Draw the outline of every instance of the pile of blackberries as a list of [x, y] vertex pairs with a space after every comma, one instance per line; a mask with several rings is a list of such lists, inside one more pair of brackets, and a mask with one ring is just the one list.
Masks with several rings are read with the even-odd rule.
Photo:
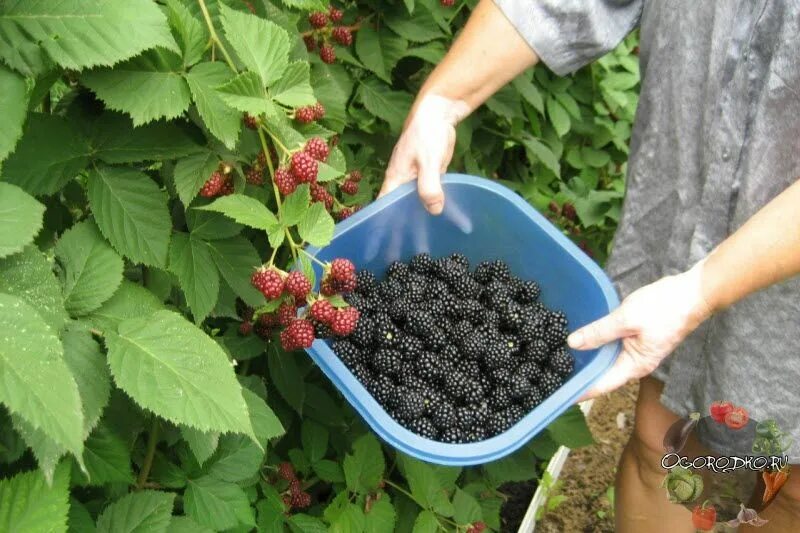
[[548, 310], [539, 300], [540, 288], [536, 282], [522, 280], [512, 274], [504, 261], [484, 261], [472, 270], [466, 257], [460, 254], [434, 259], [427, 253], [415, 255], [408, 263], [396, 261], [388, 267], [385, 278], [380, 283], [370, 271], [358, 271], [356, 289], [344, 298], [361, 313], [354, 332], [332, 342], [333, 350], [357, 378], [396, 421], [418, 435], [442, 442], [461, 443], [480, 441], [505, 431], [555, 391], [573, 371], [574, 359], [566, 348], [567, 320], [561, 312]]

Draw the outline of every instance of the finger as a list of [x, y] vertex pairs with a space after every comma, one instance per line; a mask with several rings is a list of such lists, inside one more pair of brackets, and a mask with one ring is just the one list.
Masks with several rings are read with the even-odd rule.
[[407, 155], [398, 143], [394, 149], [385, 174], [384, 181], [378, 195], [380, 197], [390, 192], [405, 183], [414, 179], [415, 175], [413, 160], [411, 156]]
[[440, 164], [439, 160], [434, 161], [430, 158], [420, 164], [420, 171], [418, 177], [418, 192], [421, 200], [426, 209], [432, 214], [437, 215], [442, 212], [444, 205], [444, 193], [441, 184], [439, 168]]
[[624, 385], [632, 379], [640, 377], [637, 372], [638, 368], [633, 358], [626, 352], [622, 352], [617, 359], [612, 368], [602, 375], [594, 385], [582, 395], [578, 402], [588, 400], [613, 391]]
[[572, 333], [567, 340], [570, 347], [574, 349], [585, 350], [596, 348], [605, 344], [629, 335], [633, 333], [633, 330], [627, 326], [622, 309], [619, 308], [602, 318]]

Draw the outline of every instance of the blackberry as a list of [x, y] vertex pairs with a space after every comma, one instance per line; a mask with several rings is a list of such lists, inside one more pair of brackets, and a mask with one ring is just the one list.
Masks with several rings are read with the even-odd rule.
[[430, 349], [435, 350], [439, 350], [445, 346], [448, 342], [448, 338], [444, 330], [438, 326], [434, 326], [428, 333], [429, 334], [423, 336], [424, 344]]
[[529, 343], [522, 353], [522, 356], [525, 361], [529, 361], [541, 364], [547, 361], [549, 352], [549, 348], [547, 344], [544, 340], [536, 340], [531, 343]]
[[470, 263], [466, 256], [460, 253], [454, 253], [450, 255], [450, 260], [454, 263], [458, 265], [461, 269], [465, 271], [469, 271], [470, 267]]
[[416, 255], [410, 260], [409, 265], [410, 269], [418, 273], [424, 274], [428, 273], [432, 270], [433, 266], [433, 260], [429, 253], [421, 253]]
[[478, 333], [473, 332], [462, 338], [460, 345], [462, 353], [466, 358], [477, 360], [483, 352], [485, 347], [485, 339]]
[[492, 280], [497, 280], [503, 282], [508, 282], [511, 278], [511, 274], [508, 265], [504, 261], [500, 260], [496, 260], [491, 262], [489, 267]]
[[538, 383], [541, 379], [543, 375], [541, 367], [536, 363], [532, 361], [524, 361], [517, 369], [517, 374], [522, 376], [532, 383]]
[[356, 379], [366, 388], [369, 389], [372, 385], [373, 377], [372, 373], [367, 366], [361, 363], [358, 363], [349, 369]]
[[566, 342], [568, 331], [565, 325], [559, 324], [552, 325], [544, 332], [544, 340], [551, 349], [562, 347]]
[[542, 402], [544, 398], [543, 394], [540, 388], [534, 385], [530, 393], [524, 397], [521, 401], [521, 405], [525, 410], [530, 411], [532, 410]]
[[478, 381], [482, 387], [484, 391], [490, 391], [493, 387], [493, 381], [489, 375], [485, 373], [481, 373], [478, 379]]
[[526, 317], [523, 308], [517, 303], [511, 300], [508, 305], [501, 309], [498, 314], [500, 319], [500, 323], [501, 327], [508, 331], [517, 332], [522, 327], [525, 322]]
[[574, 368], [574, 357], [566, 349], [562, 347], [553, 354], [548, 367], [557, 375], [562, 378], [565, 378], [573, 372]]
[[542, 393], [546, 396], [550, 395], [562, 385], [563, 381], [558, 375], [553, 372], [549, 370], [545, 370], [541, 379], [539, 383], [540, 388], [542, 389]]
[[356, 291], [364, 295], [368, 295], [372, 293], [377, 285], [377, 281], [373, 273], [367, 270], [360, 270], [356, 275]]
[[480, 295], [482, 288], [480, 284], [479, 284], [470, 277], [466, 276], [460, 276], [451, 282], [450, 286], [453, 294], [463, 299], [472, 299], [476, 298]]
[[409, 356], [415, 360], [422, 352], [424, 348], [424, 343], [418, 338], [412, 335], [403, 335], [399, 340], [396, 348], [406, 356]]
[[461, 443], [465, 442], [464, 434], [461, 429], [457, 427], [452, 426], [442, 430], [439, 436], [439, 441], [446, 443]]
[[457, 365], [457, 369], [462, 373], [469, 378], [474, 380], [478, 380], [481, 374], [481, 369], [479, 363], [475, 360], [466, 359], [462, 359]]
[[407, 297], [402, 297], [388, 303], [387, 307], [387, 311], [390, 317], [396, 321], [401, 322], [405, 322], [410, 314], [414, 311], [414, 307], [411, 301]]
[[413, 314], [408, 317], [406, 328], [407, 331], [415, 335], [425, 338], [431, 333], [436, 326], [436, 321], [429, 313], [419, 313], [417, 314]]
[[520, 400], [532, 392], [533, 387], [530, 381], [524, 376], [520, 374], [516, 374], [511, 377], [509, 388], [510, 393], [512, 398], [516, 400]]
[[475, 280], [484, 285], [488, 284], [492, 279], [492, 269], [490, 261], [481, 261], [476, 267], [472, 275]]
[[486, 428], [482, 426], [472, 426], [466, 432], [462, 432], [463, 438], [463, 442], [469, 443], [472, 442], [478, 442], [486, 439], [488, 435], [487, 436]]
[[460, 266], [452, 261], [448, 258], [439, 258], [432, 264], [432, 270], [435, 276], [446, 283], [447, 285], [452, 287], [458, 280], [466, 276], [466, 272], [462, 270]]
[[448, 286], [444, 281], [437, 279], [429, 279], [427, 286], [427, 292], [429, 299], [442, 300], [451, 295]]
[[373, 301], [365, 296], [361, 294], [355, 292], [351, 292], [344, 295], [343, 298], [350, 306], [355, 308], [359, 310], [362, 314], [374, 311], [373, 310]]
[[350, 341], [346, 339], [339, 339], [333, 342], [332, 347], [334, 352], [349, 369], [363, 360], [361, 351]]
[[420, 390], [426, 388], [429, 383], [414, 373], [414, 366], [409, 363], [409, 372], [406, 374], [399, 374], [397, 378], [400, 383], [404, 385], [410, 389], [416, 389]]
[[508, 306], [512, 301], [511, 293], [508, 287], [500, 281], [494, 280], [485, 286], [481, 295], [481, 300], [490, 310], [500, 311]]
[[472, 427], [480, 422], [478, 411], [469, 406], [458, 406], [455, 411], [456, 423], [455, 425], [465, 431]]
[[328, 325], [316, 321], [313, 323], [314, 327], [314, 334], [316, 338], [322, 339], [326, 339], [334, 337], [332, 330]]
[[487, 422], [486, 429], [486, 437], [492, 437], [505, 431], [510, 426], [503, 412], [499, 412], [491, 414], [492, 415]]
[[530, 304], [537, 301], [541, 292], [539, 285], [534, 281], [530, 280], [528, 281], [522, 281], [515, 287], [514, 296], [516, 301], [522, 304]]
[[443, 431], [449, 428], [456, 427], [458, 420], [456, 416], [456, 410], [452, 403], [445, 401], [436, 406], [436, 407], [431, 413], [431, 419], [438, 430]]
[[390, 301], [396, 300], [402, 296], [404, 292], [402, 285], [395, 280], [389, 279], [382, 282], [378, 285], [378, 292], [385, 300]]
[[460, 355], [458, 350], [453, 344], [448, 344], [442, 348], [439, 352], [439, 357], [442, 362], [448, 363], [454, 366], [457, 364], [460, 359]]
[[462, 300], [461, 307], [464, 318], [468, 320], [473, 324], [480, 324], [484, 323], [486, 310], [477, 300], [472, 299]]
[[568, 323], [566, 316], [563, 312], [559, 311], [552, 311], [548, 313], [548, 323], [551, 327], [562, 326], [567, 327]]
[[529, 343], [542, 338], [544, 329], [544, 321], [542, 315], [530, 308], [522, 308], [522, 320], [517, 330], [517, 334], [520, 341], [525, 343]]
[[484, 396], [484, 391], [478, 381], [467, 379], [465, 383], [463, 394], [463, 399], [466, 404], [476, 404], [482, 401]]
[[526, 412], [524, 410], [521, 406], [516, 404], [512, 404], [506, 411], [506, 415], [509, 421], [510, 421], [510, 425], [514, 425], [516, 423], [525, 416]]
[[429, 382], [433, 381], [441, 376], [441, 373], [436, 356], [430, 352], [422, 352], [415, 363], [416, 375]]
[[422, 302], [422, 309], [423, 309], [432, 316], [438, 319], [442, 319], [448, 316], [448, 309], [444, 301], [440, 299], [435, 299]]
[[443, 385], [443, 389], [446, 394], [453, 399], [460, 400], [464, 398], [465, 390], [468, 379], [460, 372], [457, 370], [448, 375], [444, 376]]
[[508, 366], [511, 362], [511, 353], [509, 350], [507, 345], [502, 341], [494, 341], [487, 344], [483, 354], [482, 362], [487, 369], [499, 368]]
[[[463, 318], [463, 310], [461, 304], [461, 299], [457, 298], [449, 292], [445, 292], [441, 297], [436, 297], [433, 301], [440, 302], [444, 310], [445, 316], [453, 320], [459, 320]], [[429, 295], [431, 294], [429, 288]]]
[[376, 323], [373, 333], [373, 337], [375, 345], [381, 347], [395, 347], [399, 342], [401, 331], [389, 320], [385, 321], [380, 321]]
[[405, 283], [405, 288], [407, 296], [410, 301], [419, 303], [425, 300], [427, 295], [427, 281], [424, 279], [419, 279], [411, 278]]
[[493, 411], [498, 411], [506, 408], [513, 402], [509, 391], [507, 387], [503, 385], [497, 385], [494, 389], [489, 392], [488, 399], [489, 405]]
[[354, 330], [351, 334], [350, 337], [354, 342], [362, 347], [372, 346], [375, 326], [374, 320], [368, 316], [362, 315], [358, 321]]
[[484, 324], [493, 328], [500, 328], [500, 319], [499, 314], [495, 311], [485, 311], [482, 317], [483, 324]]
[[430, 419], [422, 417], [414, 420], [409, 424], [408, 429], [420, 436], [434, 440], [438, 439], [438, 433], [434, 425]]
[[386, 270], [388, 278], [403, 282], [408, 277], [409, 271], [408, 265], [400, 261], [393, 261]]
[[425, 409], [425, 404], [424, 397], [421, 391], [417, 390], [409, 390], [401, 396], [397, 398], [397, 413], [404, 419], [410, 422], [419, 418], [422, 416]]
[[370, 392], [376, 400], [382, 405], [386, 405], [395, 393], [395, 385], [390, 377], [386, 375], [379, 376], [372, 382]]
[[453, 339], [458, 345], [466, 338], [474, 333], [474, 328], [472, 324], [467, 320], [461, 320], [456, 323], [451, 330]]
[[376, 352], [372, 360], [372, 365], [378, 374], [383, 375], [396, 376], [400, 370], [401, 362], [400, 353], [395, 350], [384, 348]]
[[500, 367], [491, 369], [489, 372], [490, 377], [493, 383], [499, 385], [510, 385], [512, 378], [512, 373], [510, 369], [506, 366], [502, 366]]

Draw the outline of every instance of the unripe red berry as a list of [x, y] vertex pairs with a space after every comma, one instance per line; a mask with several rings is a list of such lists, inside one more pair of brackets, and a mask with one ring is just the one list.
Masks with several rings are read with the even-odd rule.
[[343, 11], [333, 6], [329, 6], [329, 17], [332, 22], [337, 23], [341, 21], [343, 17]]
[[246, 175], [246, 179], [247, 183], [257, 186], [263, 185], [264, 181], [263, 176], [263, 172], [259, 167], [253, 166], [247, 171]]
[[349, 181], [351, 180], [345, 180], [340, 186], [340, 190], [344, 193], [350, 195], [354, 195], [358, 192], [359, 186], [358, 182]]
[[245, 113], [243, 117], [243, 121], [246, 127], [253, 130], [257, 129], [259, 124], [258, 117]]
[[574, 204], [568, 202], [563, 205], [562, 212], [563, 216], [567, 219], [571, 221], [575, 221], [577, 216], [576, 210]]
[[337, 310], [330, 324], [331, 330], [335, 335], [342, 336], [347, 336], [355, 329], [360, 315], [359, 311], [353, 307], [346, 307]]
[[325, 109], [324, 105], [320, 102], [318, 102], [312, 106], [311, 107], [314, 114], [314, 120], [318, 120], [322, 119], [325, 115]]
[[343, 207], [343, 208], [339, 210], [336, 214], [337, 218], [339, 221], [344, 220], [352, 215], [354, 211], [349, 207]]
[[290, 194], [296, 190], [297, 183], [294, 177], [287, 169], [280, 168], [275, 171], [274, 177], [274, 181], [280, 193], [285, 196]]
[[309, 22], [313, 28], [322, 28], [326, 26], [328, 22], [328, 17], [326, 13], [320, 12], [312, 12], [308, 17]]
[[336, 27], [332, 30], [332, 37], [335, 41], [344, 46], [351, 46], [353, 39], [352, 34], [349, 28], [342, 26]]
[[288, 326], [297, 316], [297, 309], [293, 303], [289, 302], [283, 302], [279, 307], [277, 311], [278, 323], [282, 326]]
[[287, 462], [283, 462], [278, 465], [278, 472], [279, 476], [285, 480], [290, 481], [296, 479], [296, 474], [292, 464]]
[[357, 183], [361, 181], [363, 177], [361, 172], [358, 170], [354, 170], [349, 173], [348, 180], [352, 181]]
[[312, 288], [311, 283], [305, 275], [299, 271], [291, 271], [287, 277], [285, 283], [285, 290], [297, 300], [295, 301], [304, 301]]
[[451, 7], [455, 4], [455, 0], [440, 0], [440, 2], [441, 6], [446, 7]]
[[355, 278], [355, 274], [356, 270], [354, 264], [349, 259], [343, 258], [336, 258], [331, 263], [330, 270], [330, 274], [333, 279], [337, 281], [347, 281]]
[[324, 324], [329, 325], [336, 311], [332, 304], [328, 300], [320, 299], [313, 303], [310, 309], [310, 316], [314, 319]]
[[253, 326], [252, 322], [248, 321], [243, 321], [240, 325], [239, 327], [239, 331], [240, 335], [245, 336], [249, 335], [252, 332]]
[[281, 332], [280, 337], [282, 347], [287, 351], [309, 348], [313, 344], [314, 338], [314, 328], [312, 323], [304, 319], [295, 319]]
[[219, 193], [220, 196], [225, 196], [230, 195], [234, 193], [234, 184], [232, 179], [229, 175], [224, 181], [221, 189]]
[[200, 195], [207, 198], [216, 197], [221, 191], [224, 184], [224, 176], [218, 171], [214, 171], [206, 182], [205, 182], [200, 191]]
[[257, 289], [269, 300], [280, 298], [284, 288], [284, 281], [280, 274], [275, 270], [266, 268], [262, 266], [253, 273], [251, 280], [252, 285]]
[[317, 162], [312, 156], [305, 152], [300, 151], [292, 154], [291, 161], [291, 172], [295, 179], [299, 183], [312, 183], [316, 182], [318, 171], [318, 166]]
[[302, 509], [310, 506], [311, 502], [311, 497], [309, 493], [305, 492], [292, 493], [291, 500], [293, 507]]
[[303, 38], [304, 43], [308, 52], [313, 52], [316, 48], [316, 40], [314, 36], [312, 35], [304, 35]]
[[549, 211], [557, 215], [561, 214], [560, 213], [560, 208], [558, 204], [554, 201], [550, 201], [548, 205], [548, 207]]
[[319, 55], [322, 61], [327, 64], [332, 64], [336, 61], [336, 56], [335, 49], [331, 46], [325, 43], [320, 49]]
[[313, 105], [299, 108], [295, 112], [295, 119], [299, 122], [303, 124], [314, 122], [316, 119], [315, 109]]
[[328, 157], [330, 150], [326, 142], [321, 137], [313, 137], [305, 145], [304, 151], [318, 161], [326, 161]]

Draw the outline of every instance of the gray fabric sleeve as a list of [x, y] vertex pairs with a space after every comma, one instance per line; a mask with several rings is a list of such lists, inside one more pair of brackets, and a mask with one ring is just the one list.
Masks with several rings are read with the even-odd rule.
[[633, 28], [638, 25], [644, 0], [493, 0], [520, 34], [548, 67], [559, 75], [568, 74], [615, 48]]

